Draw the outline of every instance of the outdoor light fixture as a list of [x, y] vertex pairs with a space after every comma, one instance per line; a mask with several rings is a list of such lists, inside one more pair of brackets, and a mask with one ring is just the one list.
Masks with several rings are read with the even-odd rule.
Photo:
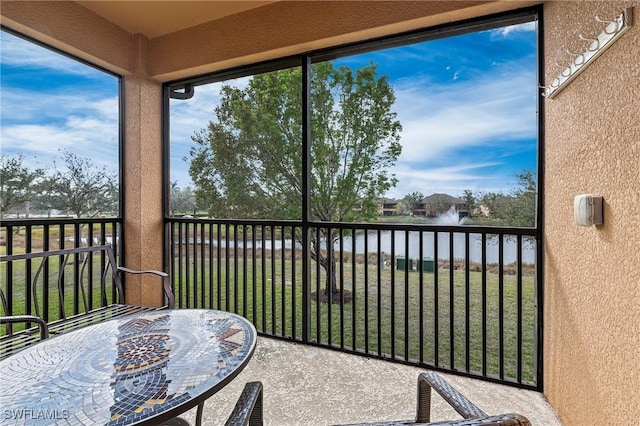
[[602, 225], [603, 223], [603, 198], [604, 197], [590, 194], [580, 194], [575, 197], [574, 202], [574, 218], [577, 225], [581, 226]]

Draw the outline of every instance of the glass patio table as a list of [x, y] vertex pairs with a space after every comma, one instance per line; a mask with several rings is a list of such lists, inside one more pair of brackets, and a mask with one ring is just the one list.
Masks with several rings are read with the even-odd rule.
[[231, 381], [247, 364], [254, 352], [257, 335], [255, 328], [249, 321], [238, 315], [220, 311], [187, 309], [183, 310], [162, 310], [133, 315], [94, 325], [42, 341], [0, 361], [0, 423], [35, 425], [55, 424], [82, 425], [100, 424], [117, 425], [140, 424], [157, 424], [167, 421], [198, 405], [196, 423], [201, 424], [204, 401]]

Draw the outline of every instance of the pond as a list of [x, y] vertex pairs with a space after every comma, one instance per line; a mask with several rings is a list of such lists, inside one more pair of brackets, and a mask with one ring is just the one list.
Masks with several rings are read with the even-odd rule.
[[[394, 257], [420, 258], [420, 234], [422, 234], [422, 258], [435, 258], [435, 233], [431, 231], [413, 231], [409, 232], [401, 231], [381, 231], [380, 234], [373, 232], [356, 234], [355, 245], [355, 254], [365, 254], [365, 237], [367, 253], [376, 253], [380, 251], [389, 256], [392, 254], [392, 243]], [[241, 240], [234, 241], [221, 239], [219, 243], [221, 248], [252, 248], [270, 250], [280, 250], [283, 246], [283, 239], [265, 240], [264, 248], [261, 240], [255, 241], [247, 240], [246, 244]], [[469, 234], [469, 261], [481, 263], [482, 259], [482, 235], [478, 233]], [[503, 241], [503, 261], [506, 265], [517, 261], [517, 238], [513, 236], [506, 236]], [[527, 264], [535, 264], [536, 252], [534, 238], [525, 236], [522, 240], [522, 263]], [[487, 263], [498, 263], [499, 257], [499, 241], [496, 235], [486, 237], [486, 257]], [[450, 232], [438, 232], [437, 245], [438, 259], [449, 259], [450, 247]], [[453, 233], [453, 259], [465, 259], [465, 233]], [[333, 248], [337, 251], [342, 246], [343, 251], [349, 253], [353, 250], [352, 236], [344, 236], [341, 243], [336, 241]], [[284, 249], [290, 249], [294, 246], [291, 239], [284, 239]], [[216, 248], [219, 242], [213, 239], [212, 244]], [[295, 243], [296, 248], [301, 249], [300, 243]], [[409, 239], [407, 253], [406, 234]], [[326, 248], [326, 241], [320, 245]], [[210, 244], [207, 239], [204, 244]]]

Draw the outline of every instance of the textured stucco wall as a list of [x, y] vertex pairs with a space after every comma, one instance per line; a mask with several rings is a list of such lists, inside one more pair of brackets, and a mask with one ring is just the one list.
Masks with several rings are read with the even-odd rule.
[[[545, 101], [545, 302], [544, 359], [545, 395], [566, 425], [600, 425], [637, 424], [640, 418], [640, 12], [636, 4], [634, 26], [553, 99]], [[583, 52], [589, 42], [581, 40], [578, 35], [594, 38], [607, 26], [594, 18], [614, 19], [627, 6], [637, 3], [633, 1], [557, 1], [544, 4], [546, 84], [550, 83], [561, 70], [555, 63], [566, 67], [573, 58], [566, 52]], [[579, 193], [593, 193], [604, 197], [604, 226], [580, 227], [573, 222], [573, 198]]]

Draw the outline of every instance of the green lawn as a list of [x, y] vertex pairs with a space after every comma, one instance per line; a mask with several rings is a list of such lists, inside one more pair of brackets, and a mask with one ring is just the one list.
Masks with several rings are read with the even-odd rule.
[[[405, 272], [388, 266], [379, 270], [375, 263], [364, 264], [364, 257], [358, 257], [355, 264], [349, 257], [338, 267], [338, 287], [355, 295], [353, 302], [328, 304], [310, 299], [310, 341], [403, 360], [414, 361], [466, 371], [482, 371], [484, 362], [487, 374], [499, 376], [502, 362], [505, 377], [517, 378], [517, 358], [522, 357], [521, 376], [526, 381], [535, 381], [536, 300], [533, 275], [523, 275], [520, 289], [522, 300], [518, 305], [518, 283], [515, 275], [504, 275], [502, 284], [497, 273], [487, 272], [484, 286], [482, 272], [470, 271], [467, 275], [463, 269], [455, 269], [452, 276], [448, 267], [439, 266], [437, 286], [434, 273]], [[174, 264], [174, 285], [177, 307], [223, 309], [239, 313], [253, 321], [259, 331], [270, 334], [301, 339], [303, 327], [302, 262], [280, 252], [253, 259], [249, 254], [245, 263], [240, 252], [236, 263], [222, 252], [221, 257], [190, 257], [189, 266]], [[18, 314], [26, 312], [25, 261], [13, 264], [13, 313]], [[58, 318], [60, 305], [56, 284], [58, 271], [57, 259], [52, 259], [49, 274], [49, 320]], [[318, 280], [316, 264], [312, 261], [310, 292], [324, 291], [324, 270]], [[73, 315], [73, 288], [67, 287], [64, 308], [67, 315]], [[522, 351], [518, 353], [518, 315], [520, 311]], [[99, 261], [94, 260], [94, 281], [99, 282]], [[44, 285], [41, 280], [37, 291], [39, 302], [43, 300]], [[93, 295], [94, 307], [99, 304], [99, 293], [94, 289]], [[0, 266], [0, 276], [6, 277], [6, 264]], [[67, 265], [65, 274], [73, 274], [74, 265]], [[32, 266], [32, 275], [37, 268], [35, 261]]]
[[[449, 269], [438, 269], [438, 286], [432, 273], [395, 271], [388, 267], [381, 270], [379, 281], [376, 267], [369, 264], [366, 282], [364, 263], [357, 263], [353, 274], [353, 264], [350, 260], [338, 272], [338, 284], [345, 290], [355, 293], [354, 302], [330, 305], [310, 300], [310, 339], [316, 342], [406, 360], [414, 360], [449, 368], [453, 357], [453, 368], [474, 371], [483, 371], [483, 333], [487, 354], [485, 362], [487, 374], [500, 375], [501, 357], [505, 376], [515, 378], [518, 354], [518, 311], [522, 322], [521, 342], [522, 376], [524, 380], [534, 381], [536, 291], [533, 276], [523, 276], [521, 285], [522, 303], [518, 305], [516, 275], [505, 275], [501, 284], [496, 273], [487, 273], [483, 292], [482, 272], [469, 272], [467, 325], [467, 288], [465, 270], [455, 270], [451, 281]], [[219, 262], [214, 256], [212, 264], [206, 257], [203, 265], [198, 258], [188, 269], [183, 264], [181, 278], [175, 273], [177, 302], [183, 307], [202, 307], [228, 310], [242, 314], [254, 322], [258, 330], [270, 334], [298, 338], [302, 336], [302, 282], [301, 261], [295, 261], [295, 280], [291, 260], [271, 259], [242, 260], [225, 262], [224, 256]], [[311, 293], [318, 290], [316, 267], [312, 266]], [[324, 291], [324, 273], [321, 272], [319, 289]], [[483, 316], [487, 320], [483, 329]], [[466, 365], [467, 351], [470, 361]]]
[[[92, 281], [95, 284], [91, 287], [84, 285], [84, 295], [81, 290], [75, 291], [74, 286], [74, 274], [81, 269], [71, 262], [66, 265], [64, 273], [64, 286], [61, 292], [57, 285], [60, 269], [60, 256], [54, 256], [48, 259], [48, 269], [44, 269], [38, 274], [38, 270], [41, 264], [41, 259], [33, 259], [31, 263], [30, 279], [27, 280], [26, 261], [12, 261], [12, 274], [10, 280], [12, 284], [11, 295], [12, 314], [16, 315], [29, 313], [36, 314], [36, 301], [39, 308], [39, 315], [52, 321], [61, 317], [61, 308], [67, 317], [75, 314], [77, 304], [77, 312], [86, 312], [85, 306], [92, 308], [100, 307], [101, 301], [100, 284], [101, 276], [100, 258], [96, 255], [93, 260]], [[0, 275], [2, 279], [2, 289], [6, 297], [9, 297], [8, 287], [5, 283], [7, 265], [3, 262], [0, 266]], [[109, 284], [105, 288], [107, 300], [111, 303], [114, 299], [115, 293], [113, 286]], [[32, 282], [37, 273], [38, 279], [36, 284], [35, 299], [33, 289], [24, 283]], [[48, 295], [48, 315], [44, 314], [44, 306], [45, 294]], [[27, 299], [31, 301], [31, 311], [25, 308]], [[0, 335], [5, 334], [5, 329], [0, 326]], [[88, 269], [85, 273], [84, 282], [89, 282], [87, 279]], [[15, 324], [14, 330], [20, 329], [21, 325]]]

